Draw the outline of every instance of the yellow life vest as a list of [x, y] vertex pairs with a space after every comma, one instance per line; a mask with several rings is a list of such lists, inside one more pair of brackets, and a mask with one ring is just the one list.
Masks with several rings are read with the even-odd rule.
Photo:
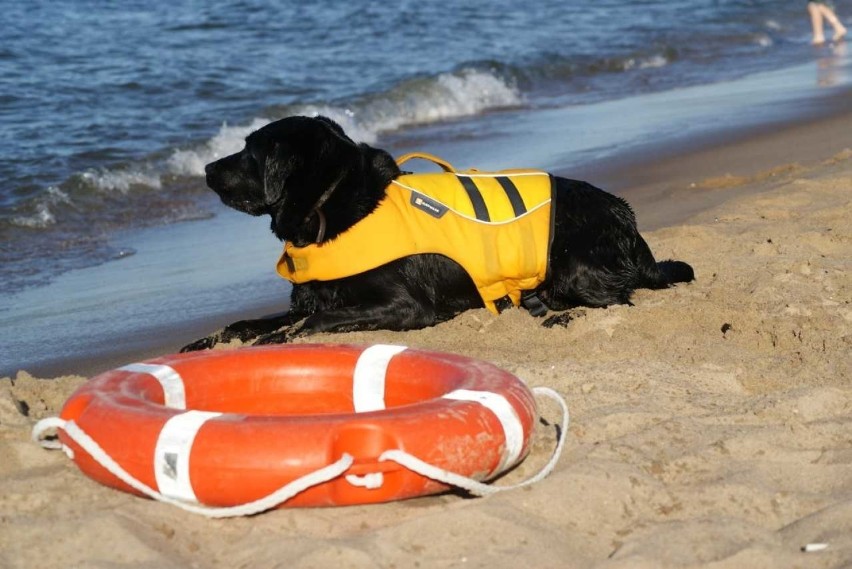
[[277, 271], [284, 278], [294, 283], [334, 280], [362, 273], [406, 256], [428, 253], [441, 254], [460, 264], [472, 278], [485, 305], [491, 312], [498, 313], [494, 301], [508, 296], [516, 307], [521, 303], [521, 292], [536, 288], [547, 276], [549, 250], [552, 237], [552, 182], [549, 173], [535, 170], [507, 170], [489, 173], [474, 170], [457, 172], [448, 163], [429, 155], [417, 153], [400, 157], [399, 164], [411, 158], [423, 158], [441, 165], [445, 172], [401, 175], [386, 188], [386, 195], [373, 212], [334, 239], [298, 248], [287, 242], [277, 265]]

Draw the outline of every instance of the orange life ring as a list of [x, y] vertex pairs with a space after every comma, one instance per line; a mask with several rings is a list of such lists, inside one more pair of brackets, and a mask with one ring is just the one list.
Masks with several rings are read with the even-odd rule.
[[[324, 506], [375, 503], [437, 493], [449, 486], [378, 458], [386, 450], [399, 449], [437, 467], [478, 480], [490, 479], [514, 466], [527, 455], [536, 410], [532, 392], [519, 378], [488, 363], [456, 355], [385, 345], [367, 347], [305, 344], [171, 355], [109, 371], [88, 381], [69, 398], [61, 413], [61, 420], [75, 423], [132, 477], [169, 498], [208, 506], [225, 507], [251, 502], [298, 478], [329, 465], [346, 452], [355, 459], [344, 475], [308, 488], [286, 502], [284, 506]], [[58, 436], [82, 471], [100, 483], [135, 494], [143, 494], [106, 469], [61, 429]], [[375, 488], [358, 481], [381, 472], [382, 484]]]

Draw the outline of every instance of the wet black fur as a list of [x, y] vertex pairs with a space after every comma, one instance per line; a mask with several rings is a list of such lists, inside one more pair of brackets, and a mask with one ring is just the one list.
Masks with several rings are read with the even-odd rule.
[[[247, 137], [244, 150], [207, 165], [207, 183], [228, 206], [255, 216], [270, 215], [273, 234], [300, 247], [316, 240], [320, 218], [310, 212], [324, 191], [339, 180], [337, 186], [322, 208], [327, 220], [326, 240], [332, 239], [369, 214], [383, 198], [386, 186], [401, 173], [391, 156], [385, 151], [352, 141], [335, 122], [323, 117], [289, 117], [267, 125]], [[314, 333], [380, 329], [401, 330], [424, 328], [449, 319], [466, 310], [484, 306], [471, 279], [459, 264], [442, 255], [424, 254], [406, 257], [361, 274], [337, 280], [294, 285], [289, 312], [281, 316], [236, 322], [223, 330], [186, 346], [183, 351], [202, 349], [236, 338], [258, 344], [286, 342], [290, 337]], [[629, 304], [632, 292], [638, 288], [658, 289], [694, 279], [692, 267], [680, 261], [656, 262], [644, 239], [638, 233], [633, 212], [625, 201], [584, 182], [556, 177], [555, 230], [550, 259], [551, 277], [537, 289], [538, 296], [550, 310], [560, 311], [579, 306], [602, 307], [614, 304]]]

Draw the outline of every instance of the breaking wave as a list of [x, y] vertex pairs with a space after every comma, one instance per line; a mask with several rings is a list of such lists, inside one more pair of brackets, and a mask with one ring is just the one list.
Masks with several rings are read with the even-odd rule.
[[247, 135], [276, 119], [292, 115], [325, 115], [337, 121], [355, 141], [374, 143], [381, 134], [407, 127], [466, 117], [497, 109], [522, 105], [525, 99], [513, 81], [489, 70], [468, 67], [451, 72], [405, 80], [386, 91], [360, 96], [347, 101], [294, 104], [269, 108], [261, 111], [258, 117], [243, 125], [223, 124], [215, 135], [206, 141], [184, 148], [167, 151], [164, 158], [149, 157], [140, 163], [88, 170], [74, 175], [60, 185], [51, 187], [0, 216], [0, 226], [25, 228], [29, 230], [49, 229], [61, 221], [63, 211], [85, 214], [85, 207], [98, 207], [99, 200], [90, 199], [93, 193], [101, 196], [126, 195], [137, 189], [148, 191], [161, 189], [175, 177], [196, 177], [204, 175], [204, 167], [207, 163], [240, 150]]
[[523, 104], [524, 98], [513, 82], [488, 71], [468, 68], [455, 72], [407, 80], [384, 92], [360, 97], [349, 102], [290, 105], [269, 110], [270, 119], [255, 118], [250, 124], [242, 126], [223, 125], [215, 136], [199, 147], [174, 151], [167, 162], [171, 174], [203, 176], [205, 164], [240, 150], [244, 139], [249, 133], [278, 118], [294, 115], [324, 115], [338, 122], [350, 137], [359, 142], [374, 143], [381, 134], [409, 127], [471, 116], [492, 110], [514, 107]]

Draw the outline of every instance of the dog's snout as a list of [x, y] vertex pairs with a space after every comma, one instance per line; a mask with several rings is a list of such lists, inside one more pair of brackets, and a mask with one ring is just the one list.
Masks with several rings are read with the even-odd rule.
[[205, 165], [205, 180], [208, 187], [215, 190], [218, 182], [219, 174], [221, 170], [217, 164], [217, 162], [212, 162]]

